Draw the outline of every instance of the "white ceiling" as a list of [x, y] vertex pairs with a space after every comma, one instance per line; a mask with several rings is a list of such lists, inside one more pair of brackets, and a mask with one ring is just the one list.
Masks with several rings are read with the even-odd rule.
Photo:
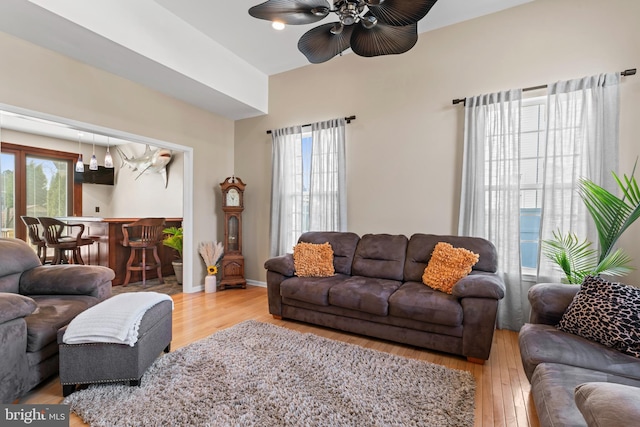
[[[315, 25], [289, 26], [283, 31], [272, 30], [269, 22], [253, 18], [247, 12], [250, 7], [259, 4], [259, 0], [0, 0], [0, 31], [4, 32], [141, 84], [233, 120], [266, 114], [268, 102], [268, 76], [307, 65], [311, 66], [297, 48], [297, 39]], [[419, 24], [420, 33], [519, 5], [534, 0], [440, 0]], [[326, 21], [335, 20], [332, 14]]]

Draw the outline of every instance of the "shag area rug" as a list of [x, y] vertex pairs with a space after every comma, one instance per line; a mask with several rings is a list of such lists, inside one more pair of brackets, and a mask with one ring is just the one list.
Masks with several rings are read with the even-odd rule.
[[173, 276], [164, 277], [164, 283], [160, 283], [158, 279], [147, 280], [144, 285], [140, 282], [129, 283], [127, 286], [118, 285], [112, 287], [112, 295], [130, 292], [157, 292], [169, 295], [172, 295], [182, 293], [182, 286], [178, 284], [176, 278]]
[[473, 376], [469, 373], [421, 361], [406, 358], [251, 320], [218, 332], [204, 339], [160, 357], [144, 374], [140, 388], [124, 385], [93, 385], [72, 394], [63, 401], [90, 426], [351, 426], [450, 426], [461, 427], [473, 425], [475, 384]]

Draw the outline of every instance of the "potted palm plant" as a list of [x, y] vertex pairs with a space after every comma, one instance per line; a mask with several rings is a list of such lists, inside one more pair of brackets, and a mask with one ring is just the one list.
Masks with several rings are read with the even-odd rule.
[[615, 244], [627, 228], [640, 217], [640, 189], [634, 175], [637, 164], [637, 159], [630, 177], [624, 175], [622, 179], [612, 173], [622, 193], [622, 197], [618, 197], [590, 180], [582, 179], [579, 184], [579, 193], [595, 223], [598, 235], [599, 249], [594, 249], [588, 240], [580, 241], [576, 235], [570, 232], [565, 235], [560, 231], [553, 233], [553, 239], [542, 241], [543, 254], [558, 265], [564, 271], [566, 283], [575, 284], [581, 283], [586, 275], [597, 275], [624, 276], [634, 269], [630, 266], [631, 258], [621, 249], [614, 249]]
[[173, 249], [176, 251], [177, 260], [172, 262], [176, 278], [178, 284], [182, 284], [183, 274], [183, 264], [182, 260], [183, 246], [183, 228], [174, 226], [163, 229], [165, 236], [162, 244]]

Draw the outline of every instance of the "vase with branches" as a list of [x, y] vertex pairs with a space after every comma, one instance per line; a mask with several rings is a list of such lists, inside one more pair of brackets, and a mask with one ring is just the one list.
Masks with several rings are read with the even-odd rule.
[[582, 241], [573, 233], [564, 234], [559, 230], [553, 233], [553, 239], [542, 241], [542, 250], [544, 255], [559, 266], [564, 273], [566, 282], [573, 284], [581, 283], [586, 275], [597, 275], [624, 276], [634, 269], [630, 266], [631, 258], [620, 248], [614, 249], [614, 246], [623, 233], [640, 217], [640, 189], [634, 176], [637, 163], [637, 159], [629, 178], [626, 174], [621, 178], [611, 172], [621, 192], [622, 197], [618, 197], [602, 187], [587, 179], [580, 179], [578, 192], [595, 224], [598, 236], [599, 249], [594, 249], [591, 242], [586, 239]]
[[199, 252], [207, 267], [207, 275], [205, 278], [205, 292], [214, 292], [217, 290], [216, 275], [218, 271], [219, 263], [223, 255], [224, 251], [222, 243], [209, 241], [200, 243], [199, 248]]
[[207, 271], [208, 275], [216, 275], [218, 271], [219, 263], [224, 253], [223, 246], [221, 242], [213, 242], [209, 241], [200, 243], [199, 248], [199, 252], [207, 267]]

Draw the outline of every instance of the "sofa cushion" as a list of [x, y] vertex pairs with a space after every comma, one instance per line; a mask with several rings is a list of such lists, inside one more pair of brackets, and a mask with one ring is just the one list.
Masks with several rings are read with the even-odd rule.
[[[609, 382], [629, 385], [640, 388], [640, 381], [601, 372], [597, 370], [592, 370], [552, 363], [543, 363], [536, 368], [531, 381], [531, 388], [537, 412], [541, 426], [587, 426], [586, 422], [575, 402], [575, 388], [579, 385], [586, 382]], [[609, 424], [613, 426], [626, 426], [631, 424]]]
[[640, 289], [628, 285], [610, 282], [600, 277], [586, 276], [578, 292], [560, 320], [558, 326], [560, 330], [578, 335], [634, 356], [640, 358]]
[[523, 325], [519, 333], [519, 344], [522, 361], [525, 372], [530, 380], [536, 365], [543, 363], [560, 363], [565, 365], [576, 366], [588, 369], [593, 369], [640, 380], [640, 364], [637, 358], [620, 352], [590, 340], [559, 330], [552, 325], [534, 324], [528, 324]]
[[334, 254], [334, 258], [333, 262], [336, 273], [350, 275], [355, 251], [360, 238], [357, 234], [349, 232], [306, 232], [299, 237], [298, 242], [316, 243], [317, 244], [328, 242], [332, 247]]
[[299, 242], [294, 248], [293, 254], [295, 269], [295, 274], [300, 277], [328, 277], [335, 274], [333, 263], [333, 251], [330, 244], [327, 242], [320, 244], [309, 243], [303, 242]]
[[432, 288], [446, 293], [451, 294], [453, 286], [461, 279], [465, 277], [471, 272], [472, 268], [478, 261], [479, 255], [463, 248], [454, 248], [451, 244], [444, 242], [439, 242], [434, 249], [433, 253], [422, 277], [423, 283]]
[[70, 322], [76, 315], [99, 302], [98, 298], [89, 296], [73, 295], [66, 296], [31, 296], [39, 306], [36, 312], [25, 318], [27, 325], [27, 351], [32, 352], [39, 351], [50, 343], [56, 341], [57, 333], [58, 329]]
[[23, 273], [20, 279], [20, 293], [26, 295], [90, 295], [104, 298], [107, 296], [100, 295], [101, 289], [101, 285], [108, 284], [109, 292], [110, 297], [111, 282], [115, 276], [115, 272], [111, 269], [107, 267], [95, 265], [65, 264], [61, 265], [49, 265], [37, 267]]
[[329, 304], [332, 305], [382, 316], [387, 316], [389, 305], [388, 301], [390, 296], [400, 287], [401, 282], [387, 279], [358, 276], [352, 276], [329, 288]]
[[449, 243], [455, 247], [465, 248], [479, 255], [479, 260], [473, 267], [473, 271], [480, 271], [494, 273], [497, 271], [497, 252], [495, 246], [489, 241], [483, 238], [460, 236], [437, 235], [416, 233], [412, 235], [408, 243], [404, 270], [404, 280], [420, 282], [426, 266], [437, 243], [441, 242], [445, 242]]
[[602, 382], [590, 382], [578, 385], [575, 390], [575, 401], [578, 408], [585, 419], [589, 427], [626, 426], [636, 425], [640, 419], [640, 388], [622, 384]]
[[424, 322], [450, 326], [457, 326], [462, 325], [463, 315], [463, 309], [458, 299], [451, 295], [438, 291], [432, 289], [419, 282], [405, 282], [397, 291], [393, 293], [389, 299], [389, 315], [398, 317], [417, 320]]
[[338, 274], [331, 277], [324, 278], [302, 277], [291, 277], [281, 282], [280, 289], [280, 296], [284, 298], [302, 301], [317, 305], [325, 306], [329, 306], [329, 290], [335, 285], [341, 283], [350, 277], [345, 275]]
[[355, 252], [352, 270], [352, 275], [393, 280], [399, 281], [403, 280], [403, 274], [406, 251], [408, 240], [405, 235], [373, 234], [366, 234], [360, 239]]

